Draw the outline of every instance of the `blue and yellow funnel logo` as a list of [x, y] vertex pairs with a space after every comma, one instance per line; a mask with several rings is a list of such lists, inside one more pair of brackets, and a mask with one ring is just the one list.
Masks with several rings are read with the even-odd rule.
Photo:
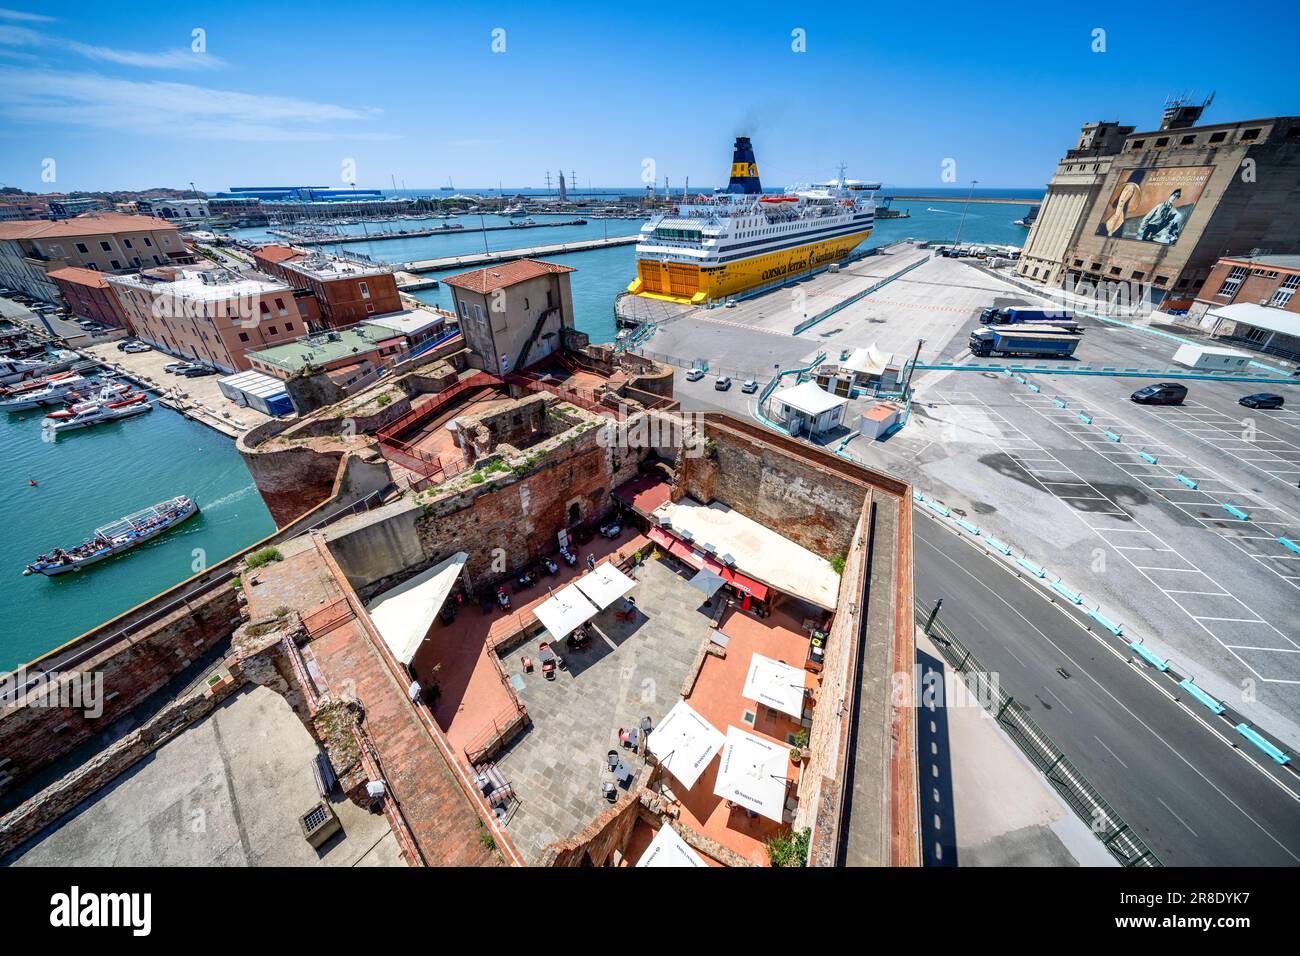
[[737, 137], [735, 142], [728, 189], [727, 193], [748, 194], [760, 194], [762, 190], [751, 142], [748, 137]]

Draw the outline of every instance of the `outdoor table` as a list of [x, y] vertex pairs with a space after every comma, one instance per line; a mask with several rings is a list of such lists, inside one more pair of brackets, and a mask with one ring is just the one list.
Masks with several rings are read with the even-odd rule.
[[614, 771], [616, 777], [622, 782], [627, 782], [631, 776], [631, 770], [625, 762], [620, 761]]
[[649, 716], [642, 718], [641, 727], [642, 731], [648, 734], [652, 730], [652, 726]]
[[548, 647], [539, 648], [539, 659], [544, 663], [548, 663], [553, 662], [556, 658], [556, 656], [552, 650]]
[[628, 736], [629, 738], [630, 747], [634, 750], [638, 749], [639, 737], [639, 730], [636, 728], [632, 728], [629, 732]]

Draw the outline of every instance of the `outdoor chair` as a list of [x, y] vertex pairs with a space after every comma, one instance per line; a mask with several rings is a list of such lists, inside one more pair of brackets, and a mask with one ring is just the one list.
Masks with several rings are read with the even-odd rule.
[[611, 781], [605, 781], [602, 785], [602, 793], [606, 800], [612, 803], [615, 802], [617, 797], [615, 784]]
[[617, 750], [610, 750], [607, 755], [608, 766], [611, 772], [615, 769], [619, 761]]

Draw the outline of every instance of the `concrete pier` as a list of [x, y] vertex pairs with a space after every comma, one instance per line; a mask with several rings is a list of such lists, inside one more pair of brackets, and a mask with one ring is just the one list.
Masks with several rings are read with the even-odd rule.
[[451, 268], [479, 266], [522, 258], [533, 258], [637, 243], [640, 235], [631, 235], [579, 241], [448, 257], [413, 261], [398, 265], [401, 270], [413, 273], [437, 271]]
[[587, 221], [580, 219], [537, 222], [529, 224], [504, 224], [474, 227], [462, 226], [458, 228], [436, 227], [404, 231], [377, 231], [373, 233], [306, 238], [295, 238], [293, 231], [279, 230], [268, 230], [271, 234], [289, 241], [298, 246], [317, 246], [388, 240], [419, 238], [440, 235], [476, 234], [485, 232], [582, 225]]

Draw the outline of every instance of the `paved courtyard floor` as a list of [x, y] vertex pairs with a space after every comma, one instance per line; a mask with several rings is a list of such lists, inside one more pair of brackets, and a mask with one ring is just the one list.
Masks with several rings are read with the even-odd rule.
[[575, 834], [609, 806], [601, 791], [602, 782], [614, 779], [607, 769], [607, 752], [615, 748], [636, 776], [644, 767], [643, 757], [618, 746], [617, 729], [636, 726], [647, 715], [655, 725], [680, 698], [681, 687], [707, 634], [712, 608], [702, 607], [703, 595], [663, 562], [651, 560], [641, 567], [633, 593], [640, 612], [632, 623], [615, 619], [615, 605], [592, 620], [596, 634], [591, 649], [565, 655], [566, 667], [550, 682], [538, 670], [520, 675], [520, 654], [538, 660], [536, 639], [513, 650], [505, 664], [534, 723], [496, 762], [521, 799], [507, 826], [518, 850], [532, 864], [549, 844]]

